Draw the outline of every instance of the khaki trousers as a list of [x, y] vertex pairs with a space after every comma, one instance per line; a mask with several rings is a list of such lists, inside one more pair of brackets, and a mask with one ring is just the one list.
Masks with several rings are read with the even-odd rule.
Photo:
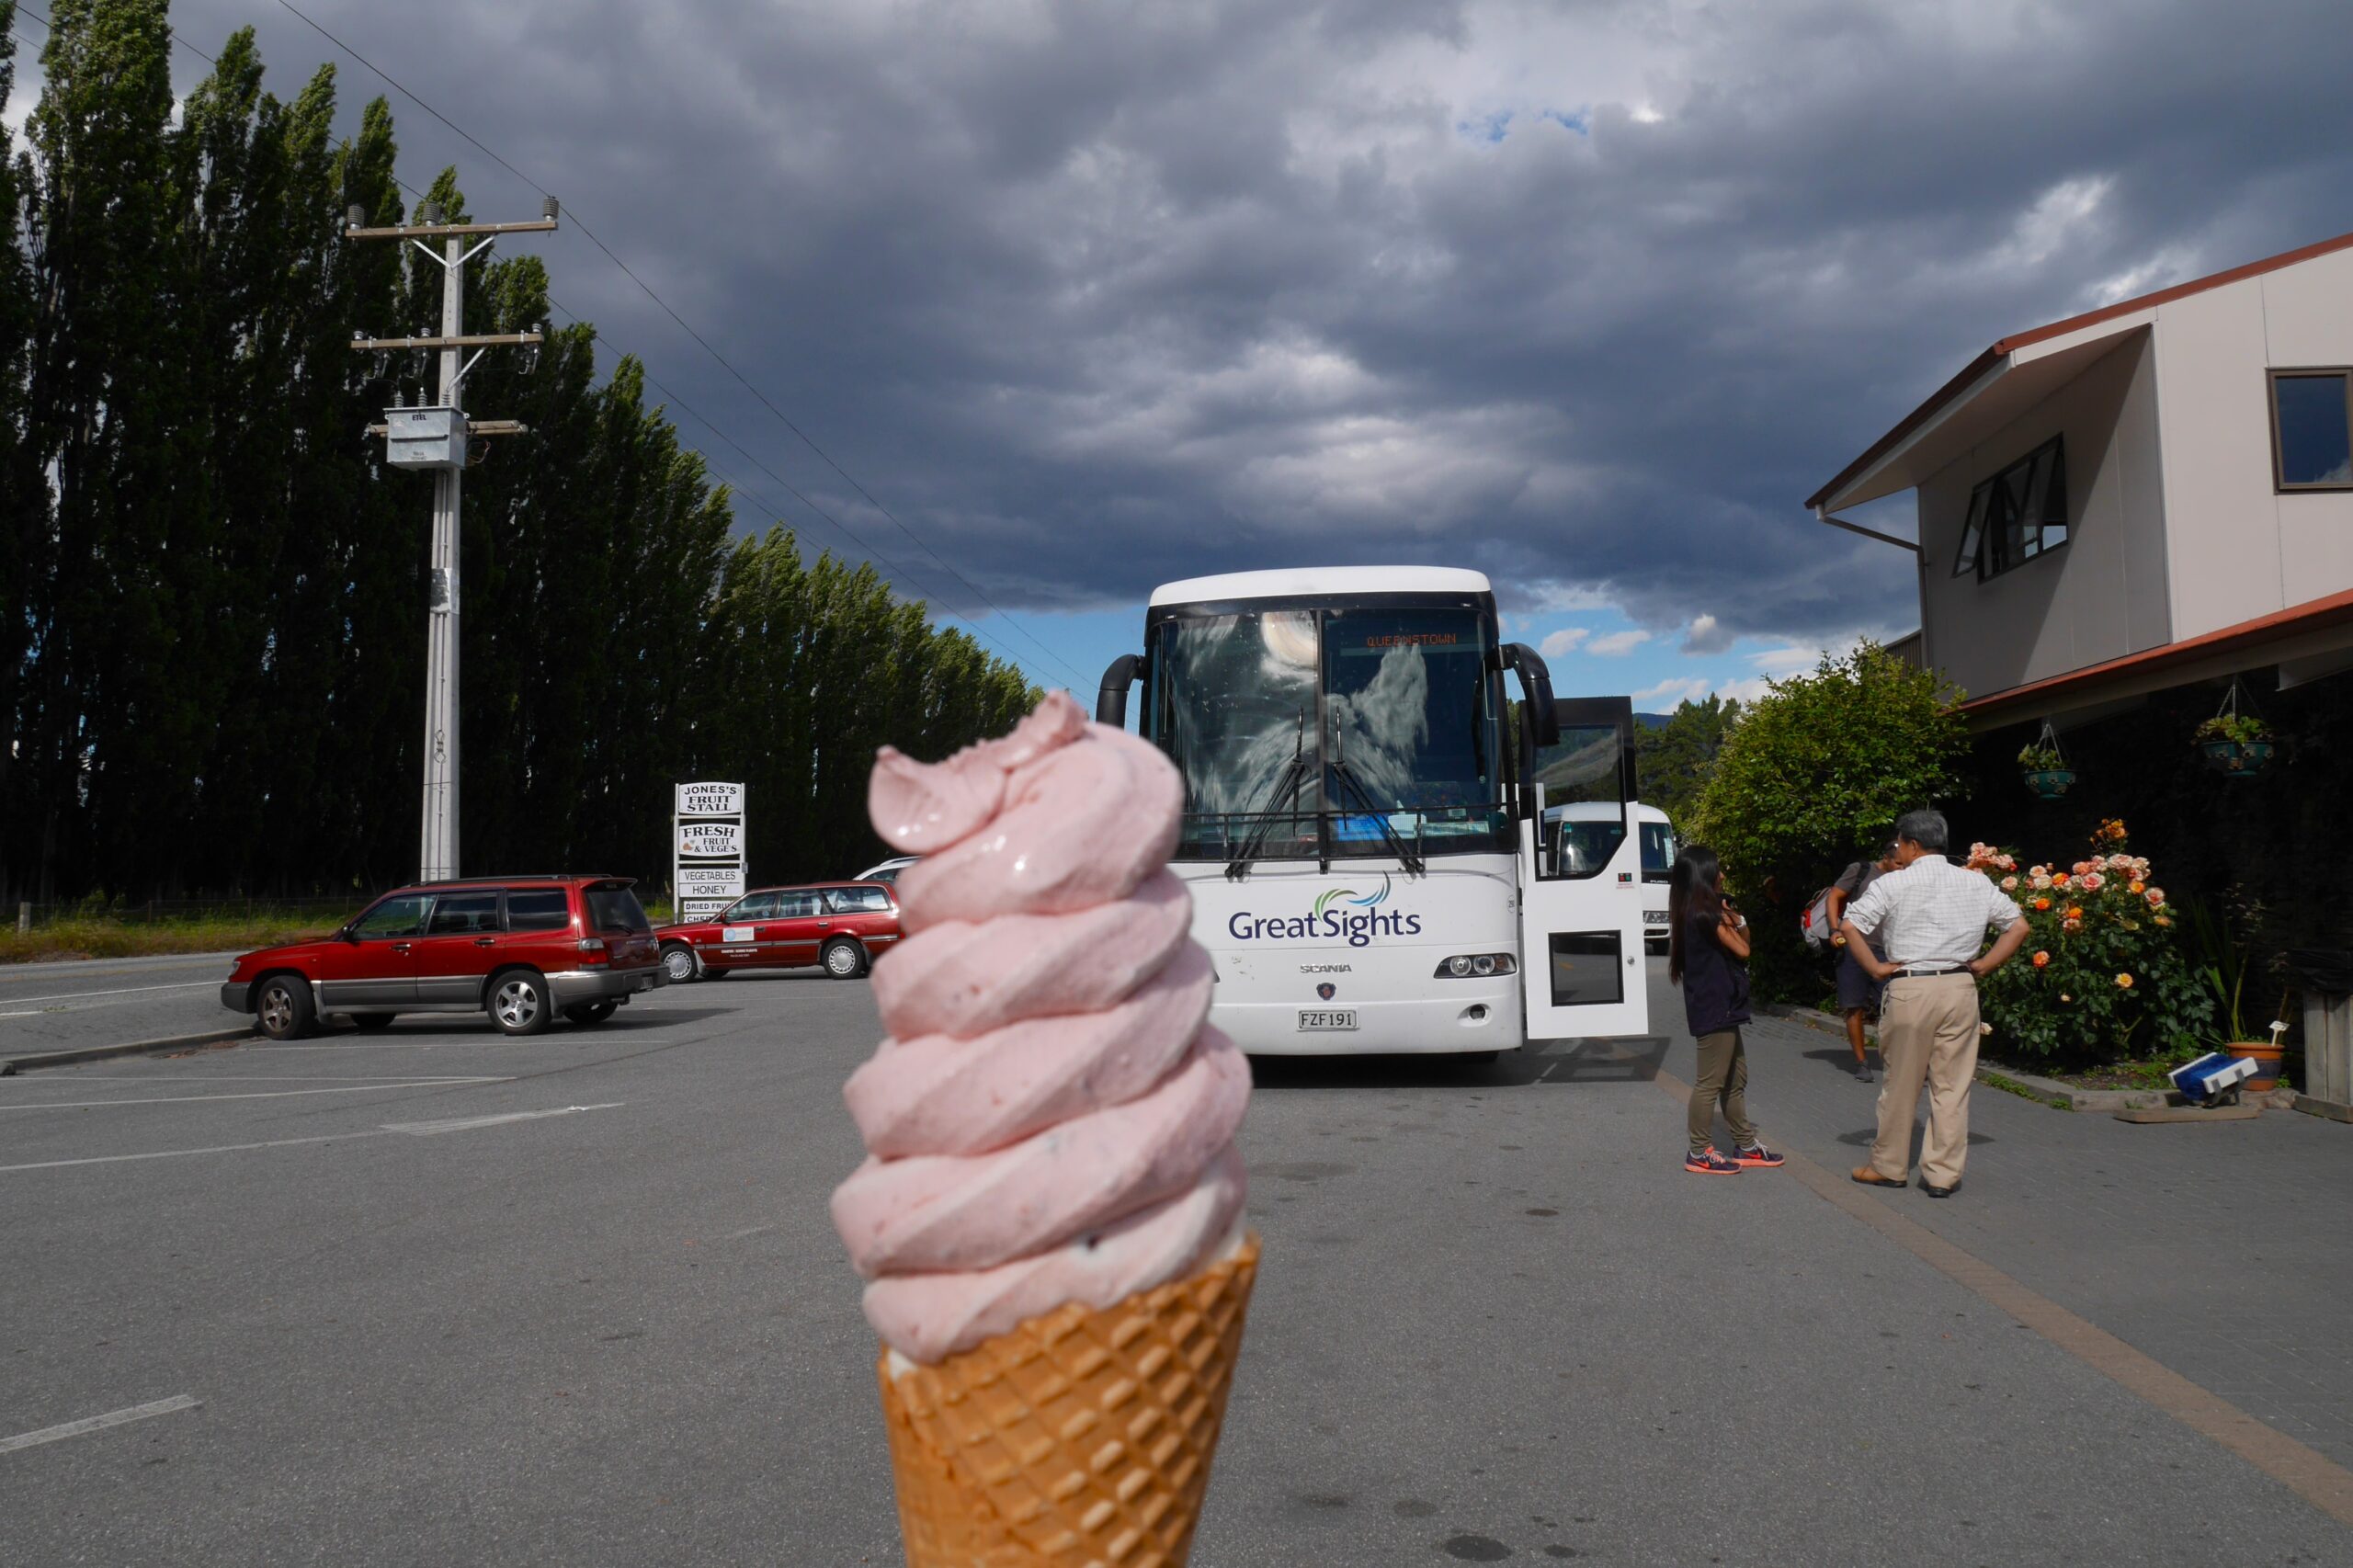
[[1877, 1132], [1869, 1164], [1880, 1176], [1895, 1182], [1908, 1177], [1911, 1132], [1924, 1077], [1929, 1088], [1928, 1125], [1922, 1150], [1920, 1174], [1923, 1183], [1943, 1188], [1959, 1183], [1967, 1153], [1969, 1096], [1978, 1053], [1980, 1016], [1974, 979], [1965, 973], [1897, 978], [1889, 985], [1882, 1006], [1879, 1033], [1885, 1075], [1878, 1102]]
[[1688, 1131], [1690, 1153], [1697, 1154], [1711, 1146], [1715, 1113], [1720, 1103], [1736, 1149], [1755, 1146], [1758, 1141], [1756, 1127], [1747, 1116], [1745, 1096], [1748, 1074], [1744, 1041], [1737, 1028], [1701, 1036], [1697, 1038], [1698, 1070], [1688, 1103]]

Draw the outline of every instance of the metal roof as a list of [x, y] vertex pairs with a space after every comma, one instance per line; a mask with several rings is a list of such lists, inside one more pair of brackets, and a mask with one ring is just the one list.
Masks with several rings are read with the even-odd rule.
[[2012, 335], [1995, 342], [1881, 437], [1803, 503], [1810, 509], [1821, 508], [1839, 496], [1836, 506], [1849, 503], [1839, 494], [1949, 405], [1972, 392], [2016, 351], [2158, 307], [2169, 302], [2353, 247], [2353, 232]]

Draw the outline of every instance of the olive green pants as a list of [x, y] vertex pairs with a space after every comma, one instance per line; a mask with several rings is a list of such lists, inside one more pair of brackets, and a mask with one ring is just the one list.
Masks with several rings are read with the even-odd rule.
[[1688, 1102], [1688, 1125], [1690, 1152], [1696, 1154], [1711, 1146], [1715, 1110], [1720, 1103], [1736, 1147], [1752, 1147], [1757, 1142], [1757, 1133], [1745, 1110], [1745, 1095], [1748, 1076], [1745, 1047], [1738, 1028], [1698, 1037], [1698, 1069]]

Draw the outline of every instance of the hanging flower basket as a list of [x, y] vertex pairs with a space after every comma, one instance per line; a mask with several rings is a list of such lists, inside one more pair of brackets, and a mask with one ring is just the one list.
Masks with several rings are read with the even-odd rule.
[[2202, 722], [2194, 738], [2211, 767], [2228, 777], [2245, 778], [2256, 776], [2268, 768], [2275, 757], [2276, 745], [2267, 724], [2257, 717], [2232, 710]]
[[2211, 766], [2227, 777], [2250, 778], [2264, 772], [2274, 760], [2275, 745], [2269, 740], [2243, 743], [2226, 741], [2202, 743], [2201, 747]]
[[2042, 800], [2056, 800], [2063, 796], [2075, 781], [2077, 776], [2067, 764], [2047, 725], [2043, 737], [2022, 750], [2018, 756], [2024, 784]]

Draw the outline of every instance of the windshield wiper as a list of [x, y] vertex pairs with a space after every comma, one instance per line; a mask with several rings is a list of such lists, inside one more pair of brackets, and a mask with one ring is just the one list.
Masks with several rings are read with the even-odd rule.
[[1426, 874], [1426, 868], [1421, 857], [1408, 846], [1390, 821], [1388, 812], [1378, 807], [1370, 791], [1346, 762], [1341, 754], [1339, 722], [1335, 722], [1332, 739], [1332, 756], [1327, 766], [1332, 773], [1379, 826], [1383, 838], [1408, 875], [1418, 876]]
[[1275, 813], [1298, 794], [1308, 778], [1303, 750], [1304, 710], [1301, 710], [1297, 721], [1294, 755], [1274, 782], [1238, 850], [1226, 865], [1225, 876], [1237, 881], [1247, 875], [1250, 861], [1265, 842]]

